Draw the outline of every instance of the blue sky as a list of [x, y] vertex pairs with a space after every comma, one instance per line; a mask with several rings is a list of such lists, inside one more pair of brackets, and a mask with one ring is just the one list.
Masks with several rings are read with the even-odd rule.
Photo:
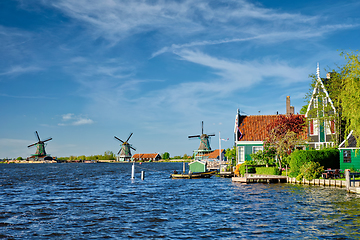
[[26, 157], [35, 153], [35, 149], [26, 147], [36, 141], [34, 132], [38, 131], [41, 138], [53, 137], [45, 149], [53, 156], [87, 155], [102, 154], [107, 150], [118, 152], [119, 146], [113, 135], [125, 140], [130, 132], [134, 133], [129, 142], [140, 152], [169, 152], [171, 156], [189, 154], [200, 145], [198, 140], [189, 140], [186, 136], [200, 133], [203, 120], [205, 133], [216, 133], [211, 142], [212, 149], [218, 149], [220, 131], [222, 138], [231, 138], [229, 142], [222, 142], [222, 147], [232, 147], [234, 120], [237, 109], [249, 115], [285, 113], [285, 99], [288, 94], [297, 113], [304, 104], [304, 96], [309, 90], [310, 74], [315, 74], [318, 61], [321, 68], [321, 76], [325, 78], [326, 70], [345, 64], [339, 55], [340, 51], [357, 50], [360, 36], [360, 1], [276, 1], [272, 0], [252, 1], [241, 0], [207, 1], [165, 1], [78, 0], [40, 1], [15, 1], [5, 0], [0, 2], [0, 158]]

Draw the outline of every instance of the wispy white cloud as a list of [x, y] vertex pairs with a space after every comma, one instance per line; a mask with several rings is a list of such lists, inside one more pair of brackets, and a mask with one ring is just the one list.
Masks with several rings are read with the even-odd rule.
[[83, 125], [92, 124], [95, 122], [91, 119], [82, 117], [83, 116], [76, 116], [76, 115], [72, 113], [70, 113], [62, 115], [62, 120], [64, 121], [58, 124], [60, 126], [68, 126], [70, 125], [74, 126]]
[[14, 66], [4, 72], [0, 72], [0, 75], [18, 75], [27, 73], [31, 72], [35, 72], [42, 71], [43, 69], [39, 67], [33, 66], [26, 66], [28, 67], [20, 66]]

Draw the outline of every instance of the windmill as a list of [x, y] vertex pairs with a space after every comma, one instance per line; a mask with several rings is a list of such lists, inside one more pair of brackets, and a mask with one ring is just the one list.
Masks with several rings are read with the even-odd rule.
[[115, 136], [113, 137], [118, 140], [122, 143], [121, 146], [121, 147], [118, 153], [119, 155], [119, 161], [130, 161], [130, 160], [132, 156], [130, 148], [136, 151], [136, 149], [130, 144], [128, 142], [131, 137], [133, 133], [131, 133], [127, 139], [126, 141], [123, 141], [119, 138]]
[[188, 138], [199, 138], [200, 140], [200, 145], [198, 149], [199, 150], [193, 151], [196, 153], [195, 155], [197, 159], [197, 156], [201, 156], [207, 153], [212, 152], [209, 141], [210, 136], [211, 137], [216, 135], [214, 134], [204, 134], [203, 127], [203, 120], [202, 122], [202, 130], [201, 135], [196, 135], [188, 136]]
[[36, 136], [38, 140], [39, 141], [35, 143], [28, 146], [28, 148], [32, 147], [36, 145], [37, 147], [37, 149], [34, 155], [32, 155], [36, 158], [46, 157], [47, 155], [45, 149], [45, 142], [52, 140], [52, 138], [49, 138], [43, 141], [41, 141], [39, 135], [37, 131], [35, 131]]

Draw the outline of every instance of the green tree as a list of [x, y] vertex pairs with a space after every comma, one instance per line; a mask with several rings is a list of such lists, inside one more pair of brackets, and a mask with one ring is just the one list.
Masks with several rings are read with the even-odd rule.
[[170, 159], [170, 154], [168, 152], [164, 152], [162, 155], [162, 159], [166, 160], [169, 159]]
[[353, 131], [353, 134], [357, 141], [357, 146], [360, 147], [360, 61], [358, 51], [347, 53], [340, 53], [345, 58], [346, 64], [341, 69], [341, 84], [339, 84], [339, 104], [341, 104], [342, 114], [342, 119], [346, 122], [345, 129], [346, 135], [351, 131]]
[[268, 136], [264, 144], [264, 148], [275, 152], [278, 161], [277, 162], [279, 165], [281, 169], [283, 164], [287, 164], [287, 158], [297, 145], [304, 145], [306, 137], [304, 130], [305, 130], [305, 120], [303, 116], [299, 115], [279, 115], [276, 120], [268, 124], [267, 129], [269, 132]]
[[23, 160], [23, 158], [21, 157], [19, 157], [15, 160]]
[[227, 149], [225, 153], [226, 154], [224, 154], [227, 159], [228, 162], [233, 166], [237, 165], [236, 164], [236, 148], [234, 147], [230, 149], [230, 148]]

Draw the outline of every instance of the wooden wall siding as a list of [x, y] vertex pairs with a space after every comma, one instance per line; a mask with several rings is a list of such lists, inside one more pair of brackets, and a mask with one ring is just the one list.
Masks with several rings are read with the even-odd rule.
[[[360, 169], [360, 150], [356, 155], [356, 150], [352, 149], [341, 149], [340, 154], [340, 169], [344, 170], [347, 169], [353, 168], [358, 169]], [[350, 150], [351, 152], [351, 163], [344, 163], [344, 150]]]

